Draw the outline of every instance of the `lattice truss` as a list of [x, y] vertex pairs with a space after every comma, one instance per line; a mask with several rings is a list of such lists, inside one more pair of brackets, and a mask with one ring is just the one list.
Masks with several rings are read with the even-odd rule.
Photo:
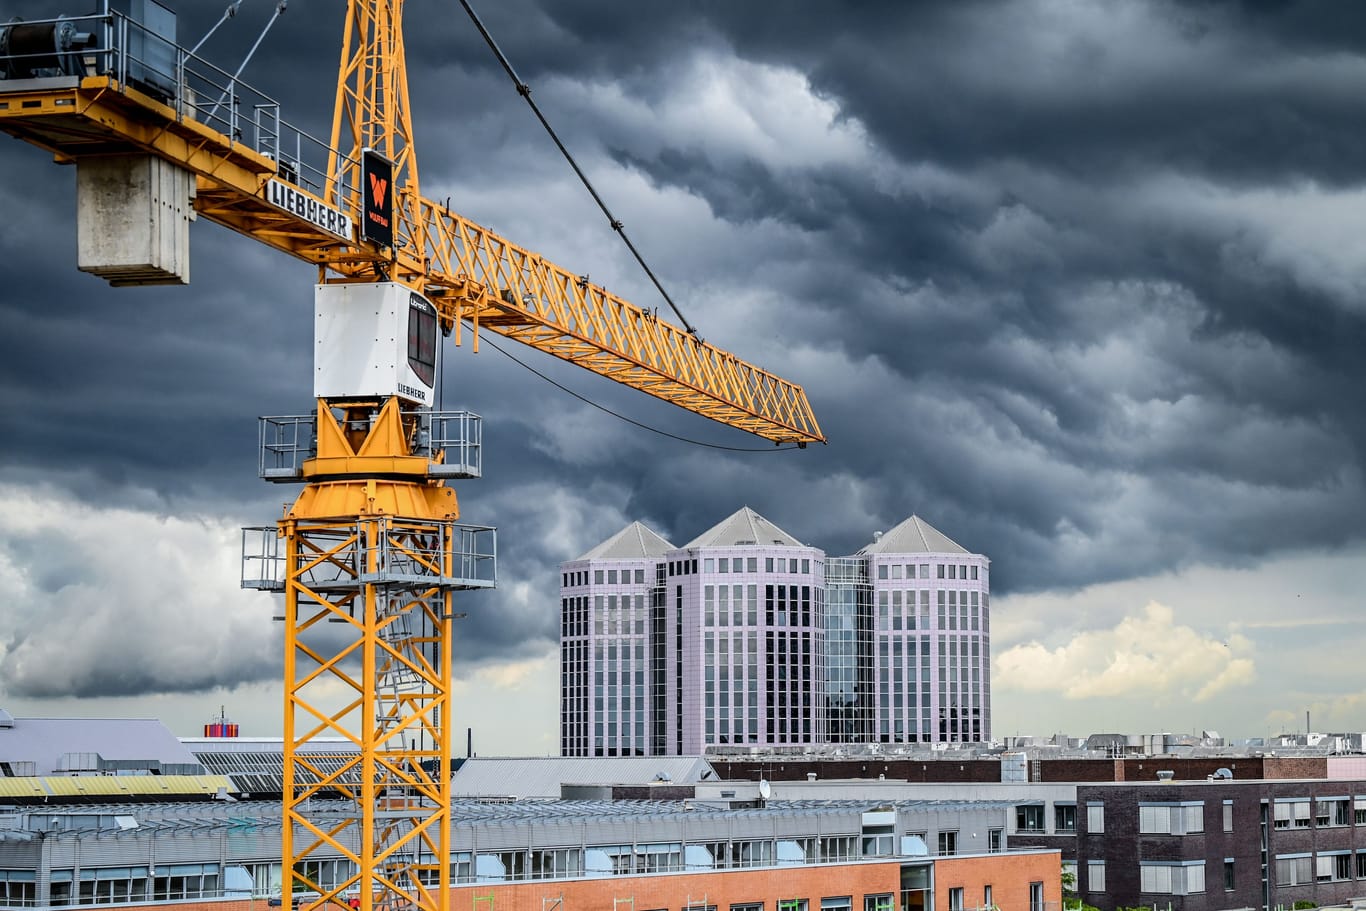
[[[450, 597], [455, 531], [450, 523], [379, 516], [327, 521], [294, 520], [285, 523], [287, 572], [285, 613], [286, 663], [284, 853], [295, 872], [295, 888], [320, 892], [321, 902], [340, 901], [349, 888], [362, 884], [381, 893], [377, 907], [437, 909], [448, 880], [449, 839], [449, 747], [447, 737], [450, 703]], [[356, 863], [356, 875], [329, 890], [308, 878], [308, 858], [327, 847]], [[356, 745], [359, 754], [345, 764], [315, 764], [304, 746], [319, 737], [340, 737]], [[313, 807], [312, 800], [339, 793], [350, 799], [341, 806]]]

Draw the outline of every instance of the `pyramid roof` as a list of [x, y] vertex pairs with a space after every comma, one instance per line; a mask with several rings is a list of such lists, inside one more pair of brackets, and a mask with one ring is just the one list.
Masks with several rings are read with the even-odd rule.
[[863, 548], [860, 554], [941, 553], [966, 554], [970, 552], [916, 515], [912, 516], [891, 529]]
[[689, 542], [684, 548], [731, 546], [745, 544], [759, 545], [804, 546], [801, 542], [750, 508], [745, 506]]
[[665, 553], [677, 549], [671, 543], [637, 520], [579, 557], [578, 560], [605, 559], [629, 559], [647, 557], [659, 557]]

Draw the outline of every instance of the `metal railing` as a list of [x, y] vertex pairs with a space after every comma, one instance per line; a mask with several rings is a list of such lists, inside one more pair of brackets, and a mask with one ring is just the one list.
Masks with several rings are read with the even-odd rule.
[[[368, 584], [468, 589], [493, 588], [497, 583], [497, 531], [495, 527], [385, 516], [379, 519], [379, 534], [367, 534], [372, 520], [361, 520], [353, 526], [337, 526], [317, 533], [331, 538], [339, 549], [302, 580], [315, 589], [353, 589]], [[240, 584], [243, 589], [276, 592], [284, 592], [288, 570], [288, 560], [284, 541], [277, 526], [255, 526], [242, 528], [241, 575]], [[310, 550], [299, 558], [311, 562], [319, 550]], [[328, 573], [325, 579], [318, 572]]]
[[[482, 473], [482, 417], [469, 411], [402, 411], [406, 423], [416, 428], [410, 443], [412, 454], [429, 459], [428, 476], [435, 478], [479, 478]], [[259, 476], [264, 480], [276, 482], [296, 482], [303, 479], [302, 463], [317, 456], [316, 414], [260, 417], [258, 426], [259, 454]]]
[[[0, 25], [0, 79], [38, 79], [109, 76], [122, 93], [133, 87], [175, 109], [177, 120], [195, 120], [275, 161], [279, 178], [322, 197], [328, 182], [328, 165], [333, 151], [328, 143], [282, 119], [279, 102], [249, 84], [175, 43], [171, 37], [123, 14], [114, 11], [86, 16], [28, 20]], [[344, 209], [358, 204], [358, 189], [348, 182], [355, 161], [341, 154], [332, 197], [323, 201]]]

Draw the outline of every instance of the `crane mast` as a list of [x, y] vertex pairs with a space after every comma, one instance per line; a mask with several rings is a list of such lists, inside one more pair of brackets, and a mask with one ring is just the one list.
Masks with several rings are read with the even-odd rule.
[[[315, 406], [309, 414], [261, 419], [261, 477], [305, 486], [275, 525], [244, 529], [243, 587], [284, 593], [284, 844], [285, 889], [318, 892], [317, 908], [356, 897], [362, 910], [444, 909], [450, 883], [450, 742], [453, 593], [496, 584], [496, 530], [462, 523], [452, 481], [480, 476], [483, 452], [477, 415], [435, 410], [440, 334], [494, 331], [714, 420], [773, 440], [801, 445], [824, 440], [802, 388], [745, 362], [420, 195], [402, 32], [403, 0], [348, 0], [331, 133], [326, 143], [290, 126], [271, 99], [175, 44], [173, 13], [148, 0], [141, 21], [103, 4], [99, 13], [0, 27], [0, 128], [77, 165], [79, 266], [116, 284], [188, 282], [188, 222], [203, 217], [315, 265]], [[349, 759], [331, 764], [318, 760], [320, 744], [340, 738], [355, 747]], [[349, 878], [325, 878], [319, 859], [339, 854], [355, 864]], [[126, 231], [141, 205], [153, 214], [147, 234]]]

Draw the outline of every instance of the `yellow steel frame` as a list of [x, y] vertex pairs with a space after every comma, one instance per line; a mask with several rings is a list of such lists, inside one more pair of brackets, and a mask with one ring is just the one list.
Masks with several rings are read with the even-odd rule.
[[[411, 144], [360, 129], [370, 119], [356, 108], [363, 100], [386, 97], [374, 87], [338, 90], [344, 116], [334, 126], [333, 173], [350, 173], [349, 186], [358, 186], [359, 148], [373, 147], [396, 160], [395, 181], [405, 169], [410, 182], [399, 186], [396, 198], [396, 248], [385, 251], [343, 242], [306, 220], [270, 205], [264, 189], [277, 164], [199, 122], [178, 117], [174, 109], [104, 77], [89, 77], [76, 87], [7, 93], [0, 82], [0, 127], [71, 161], [85, 155], [138, 151], [158, 155], [198, 175], [195, 207], [199, 215], [315, 265], [342, 280], [369, 278], [376, 264], [389, 268], [393, 277], [427, 293], [459, 338], [462, 323], [490, 330], [704, 416], [781, 444], [825, 441], [803, 389], [690, 334], [569, 271], [418, 194]], [[366, 23], [396, 23], [392, 14], [358, 14], [354, 0], [347, 31], [348, 41], [357, 41]], [[372, 58], [355, 47], [344, 57], [346, 71], [374, 82]], [[354, 218], [359, 217], [360, 201], [353, 193], [341, 208]], [[399, 133], [409, 130], [406, 117], [386, 115]], [[300, 190], [318, 202], [335, 198], [335, 183], [322, 198]], [[406, 111], [405, 90], [392, 93]], [[345, 155], [337, 150], [341, 141], [355, 144]], [[390, 86], [399, 78], [391, 73], [379, 83]]]
[[[456, 585], [455, 496], [446, 486], [421, 478], [426, 466], [408, 478], [323, 481], [306, 487], [278, 526], [285, 544], [284, 857], [295, 889], [319, 892], [318, 906], [345, 905], [345, 893], [355, 886], [362, 911], [405, 908], [444, 911], [449, 886], [450, 796], [451, 591]], [[407, 433], [396, 398], [383, 403], [358, 403], [338, 414], [320, 401], [317, 461], [341, 474], [373, 467], [368, 460], [387, 448], [400, 465], [408, 465]], [[307, 746], [320, 738], [341, 738], [356, 746], [356, 758], [329, 773], [311, 763]], [[336, 851], [356, 864], [356, 874], [342, 883], [324, 884], [311, 876], [310, 859]]]
[[[355, 885], [363, 911], [390, 906], [442, 910], [449, 885], [449, 816], [450, 594], [435, 586], [417, 590], [357, 581], [366, 574], [376, 574], [379, 549], [362, 543], [387, 539], [397, 548], [407, 547], [409, 539], [442, 534], [441, 523], [371, 517], [342, 520], [287, 520], [282, 526], [290, 568], [286, 589], [285, 630], [285, 775], [283, 849], [294, 889], [320, 892], [320, 904], [346, 905], [344, 894]], [[348, 739], [358, 750], [355, 760], [330, 773], [312, 765], [302, 748], [319, 737]], [[308, 859], [325, 855], [349, 858], [357, 867], [354, 877], [333, 886], [310, 878]], [[338, 584], [349, 576], [352, 585], [324, 589], [305, 580], [320, 567], [341, 571]], [[387, 694], [380, 689], [385, 678], [406, 676], [411, 688]], [[415, 613], [423, 634], [403, 638], [395, 629], [413, 621]], [[315, 803], [316, 799], [339, 796], [346, 802]]]
[[[451, 591], [462, 586], [454, 571], [456, 500], [452, 490], [427, 476], [428, 462], [410, 446], [415, 430], [393, 399], [383, 402], [318, 403], [318, 455], [302, 467], [308, 484], [278, 526], [286, 557], [284, 860], [291, 870], [287, 887], [320, 892], [319, 904], [345, 904], [344, 893], [356, 886], [362, 909], [444, 911], [449, 884], [450, 792]], [[197, 176], [197, 213], [318, 267], [320, 281], [372, 281], [380, 271], [427, 294], [459, 342], [462, 325], [495, 332], [710, 418], [780, 443], [824, 441], [802, 388], [747, 363], [420, 195], [401, 29], [403, 0], [348, 0], [327, 173], [329, 182], [313, 202], [335, 205], [359, 222], [362, 150], [374, 149], [394, 164], [395, 241], [392, 250], [331, 235], [307, 219], [270, 205], [266, 186], [277, 174], [277, 162], [154, 98], [106, 77], [28, 81], [15, 88], [0, 82], [0, 128], [71, 163], [90, 156], [138, 153], [159, 156]], [[330, 774], [309, 761], [306, 745], [323, 737], [342, 737], [358, 748], [355, 761]], [[325, 889], [310, 873], [309, 859], [326, 847], [355, 862], [356, 876]], [[393, 559], [410, 569], [401, 579], [391, 573]]]

